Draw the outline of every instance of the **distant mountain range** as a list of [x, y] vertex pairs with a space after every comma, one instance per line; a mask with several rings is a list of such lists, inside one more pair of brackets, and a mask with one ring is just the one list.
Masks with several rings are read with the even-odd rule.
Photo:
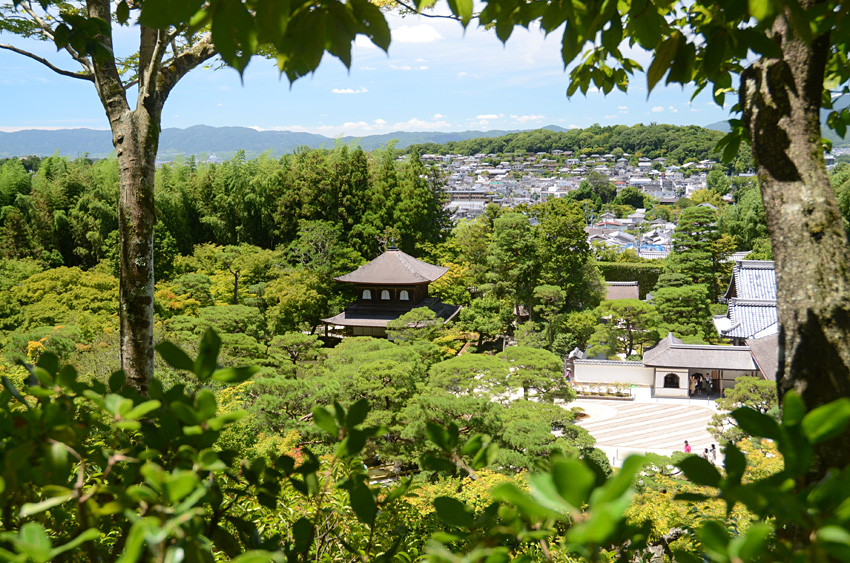
[[[332, 148], [337, 143], [359, 146], [370, 152], [395, 139], [397, 149], [416, 144], [431, 143], [443, 144], [448, 142], [479, 138], [497, 137], [523, 130], [506, 130], [443, 132], [409, 132], [399, 131], [379, 135], [333, 138], [316, 134], [286, 131], [260, 131], [246, 127], [216, 127], [199, 125], [184, 129], [172, 128], [164, 129], [161, 134], [158, 159], [166, 161], [179, 156], [216, 156], [223, 159], [229, 158], [238, 150], [244, 150], [248, 158], [254, 158], [265, 152], [277, 157], [291, 152], [300, 146]], [[0, 158], [31, 155], [46, 156], [55, 153], [73, 158], [85, 154], [93, 158], [104, 158], [113, 152], [110, 131], [82, 129], [26, 130], [9, 133], [0, 132]], [[823, 133], [837, 146], [850, 144], [850, 139], [842, 139], [825, 128]], [[707, 125], [707, 129], [729, 132], [729, 125], [725, 120]], [[568, 130], [554, 125], [541, 128], [559, 132]]]
[[[260, 131], [245, 127], [215, 127], [199, 125], [183, 129], [169, 128], [162, 131], [158, 156], [159, 160], [169, 160], [182, 155], [215, 155], [221, 158], [228, 158], [241, 148], [250, 159], [266, 152], [276, 157], [291, 152], [298, 147], [306, 145], [312, 148], [332, 147], [337, 143], [357, 145], [368, 151], [378, 148], [393, 140], [397, 140], [396, 148], [405, 148], [411, 145], [431, 142], [440, 144], [448, 142], [485, 137], [496, 137], [517, 131], [492, 130], [488, 131], [436, 132], [398, 132], [360, 137], [331, 138], [322, 135], [287, 131]], [[113, 152], [111, 133], [105, 130], [79, 129], [61, 129], [57, 130], [25, 130], [9, 133], [0, 132], [0, 158], [27, 155], [46, 156], [58, 151], [61, 155], [76, 157], [86, 153], [92, 158], [103, 158]], [[556, 131], [567, 131], [560, 127], [551, 125], [544, 128]]]
[[[850, 134], [844, 136], [846, 138], [841, 138], [833, 131], [825, 126], [830, 110], [821, 109], [820, 114], [820, 119], [822, 127], [822, 135], [833, 143], [833, 147], [846, 146], [850, 146]], [[850, 107], [850, 96], [845, 95], [836, 99], [833, 103], [833, 109], [838, 110], [842, 110]], [[705, 126], [706, 129], [716, 130], [727, 133], [732, 129], [727, 121], [719, 121]]]

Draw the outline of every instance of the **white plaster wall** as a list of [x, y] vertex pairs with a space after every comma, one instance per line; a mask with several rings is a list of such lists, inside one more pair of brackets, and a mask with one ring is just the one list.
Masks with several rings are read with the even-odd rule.
[[[654, 387], [656, 396], [675, 397], [688, 397], [688, 370], [667, 369], [658, 368], [653, 370], [654, 374]], [[664, 388], [664, 378], [669, 373], [673, 373], [679, 376], [679, 388]]]
[[653, 381], [654, 369], [632, 364], [624, 361], [623, 365], [599, 364], [599, 365], [580, 363], [574, 364], [574, 380], [578, 383], [621, 383], [642, 386], [652, 386]]

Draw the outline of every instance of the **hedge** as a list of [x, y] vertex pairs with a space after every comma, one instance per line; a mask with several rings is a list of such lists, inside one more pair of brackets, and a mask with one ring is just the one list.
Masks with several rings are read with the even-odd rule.
[[603, 277], [606, 281], [615, 282], [638, 281], [639, 287], [640, 299], [645, 299], [647, 293], [653, 290], [664, 268], [664, 262], [660, 260], [656, 262], [644, 263], [600, 262], [596, 263]]

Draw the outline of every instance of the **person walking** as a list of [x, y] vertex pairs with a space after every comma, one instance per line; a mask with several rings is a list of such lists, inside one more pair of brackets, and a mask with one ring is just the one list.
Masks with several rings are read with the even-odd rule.
[[709, 460], [709, 449], [707, 448], [705, 448], [703, 454], [702, 452], [701, 457], [707, 461]]
[[692, 449], [688, 441], [686, 439], [684, 442], [684, 452], [687, 453], [691, 453]]
[[709, 459], [712, 463], [716, 465], [717, 459], [717, 450], [715, 444], [711, 444], [711, 447], [709, 452], [710, 454], [710, 459]]

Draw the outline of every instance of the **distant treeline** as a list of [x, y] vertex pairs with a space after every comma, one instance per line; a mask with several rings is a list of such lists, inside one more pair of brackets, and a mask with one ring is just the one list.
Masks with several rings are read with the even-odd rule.
[[[241, 152], [229, 161], [216, 164], [198, 163], [192, 158], [161, 166], [156, 175], [157, 249], [190, 255], [197, 244], [210, 243], [222, 245], [248, 244], [271, 249], [291, 242], [302, 229], [302, 222], [324, 221], [334, 225], [352, 248], [368, 259], [374, 258], [389, 241], [412, 253], [419, 244], [441, 242], [447, 229], [442, 180], [423, 165], [415, 152], [403, 162], [397, 162], [393, 148], [369, 154], [342, 146], [331, 151], [304, 149], [279, 159], [265, 158], [247, 160]], [[115, 158], [95, 161], [54, 156], [43, 159], [10, 159], [0, 165], [0, 257], [13, 258], [34, 257], [51, 266], [79, 266], [87, 269], [117, 253], [118, 164]]]
[[[480, 153], [488, 154], [531, 153], [543, 152], [550, 153], [554, 150], [571, 151], [576, 154], [615, 154], [624, 153], [652, 158], [665, 157], [671, 162], [681, 164], [691, 160], [719, 160], [721, 155], [714, 150], [719, 139], [723, 137], [724, 133], [692, 125], [682, 126], [659, 124], [626, 126], [622, 125], [602, 126], [595, 124], [587, 128], [558, 131], [543, 129], [513, 133], [498, 137], [453, 141], [442, 144], [430, 143], [416, 145], [409, 150], [416, 150], [421, 154], [453, 154], [472, 155]], [[737, 160], [743, 169], [752, 168], [752, 156], [748, 146], [742, 146]]]

